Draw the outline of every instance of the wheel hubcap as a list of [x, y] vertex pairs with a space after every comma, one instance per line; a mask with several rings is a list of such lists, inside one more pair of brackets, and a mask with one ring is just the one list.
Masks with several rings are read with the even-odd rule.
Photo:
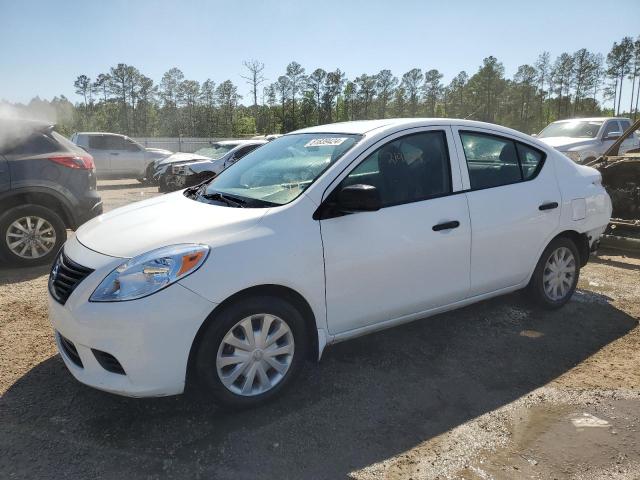
[[34, 259], [42, 257], [50, 253], [56, 243], [56, 235], [55, 230], [51, 224], [46, 220], [40, 217], [34, 216], [27, 216], [15, 220], [9, 227], [6, 234], [6, 243], [11, 252], [22, 258], [29, 259]]
[[291, 365], [294, 353], [294, 338], [291, 330], [285, 321], [274, 315], [263, 313], [249, 316], [241, 320], [226, 333], [217, 352], [216, 367], [218, 376], [227, 389], [236, 394], [244, 396], [251, 396], [261, 394], [273, 388], [283, 379]]
[[552, 300], [556, 301], [564, 299], [571, 290], [575, 278], [577, 265], [573, 253], [567, 247], [561, 247], [552, 252], [546, 263], [543, 274], [543, 284], [546, 295]]

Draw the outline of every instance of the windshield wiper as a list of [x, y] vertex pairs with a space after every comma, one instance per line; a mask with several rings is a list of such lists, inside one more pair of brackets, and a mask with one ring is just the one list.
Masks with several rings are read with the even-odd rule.
[[200, 194], [201, 197], [208, 200], [220, 201], [232, 207], [239, 208], [244, 208], [246, 201], [217, 192], [213, 193], [207, 194]]

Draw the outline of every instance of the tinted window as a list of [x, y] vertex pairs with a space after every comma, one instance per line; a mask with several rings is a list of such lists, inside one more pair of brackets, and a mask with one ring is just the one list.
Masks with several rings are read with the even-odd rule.
[[234, 156], [237, 160], [241, 158], [259, 146], [260, 145], [250, 145], [239, 149], [235, 152]]
[[627, 130], [631, 127], [631, 125], [630, 121], [626, 120], [620, 120], [621, 130], [623, 132]]
[[124, 141], [123, 137], [111, 135], [93, 135], [89, 137], [89, 148], [100, 150], [124, 150]]
[[141, 146], [132, 140], [127, 138], [128, 139], [124, 139], [124, 148], [128, 151], [136, 152], [141, 151]]
[[525, 180], [533, 178], [541, 165], [543, 158], [543, 154], [539, 151], [519, 143], [517, 145], [518, 155], [522, 169], [522, 174]]
[[22, 155], [36, 155], [50, 153], [58, 151], [59, 148], [55, 141], [45, 134], [40, 132], [34, 132], [27, 137], [24, 141], [6, 150], [5, 154]]
[[488, 188], [517, 182], [522, 180], [515, 143], [510, 140], [491, 135], [468, 132], [460, 133], [468, 168], [471, 188], [476, 189]]
[[620, 132], [620, 128], [618, 122], [616, 121], [610, 121], [606, 123], [605, 129], [603, 134], [603, 138], [607, 137], [609, 135], [614, 132]]
[[389, 143], [372, 153], [345, 178], [339, 188], [355, 184], [366, 184], [375, 186], [379, 191], [383, 206], [388, 206], [422, 200], [443, 195], [452, 192], [447, 145], [444, 132], [434, 131], [406, 136]]

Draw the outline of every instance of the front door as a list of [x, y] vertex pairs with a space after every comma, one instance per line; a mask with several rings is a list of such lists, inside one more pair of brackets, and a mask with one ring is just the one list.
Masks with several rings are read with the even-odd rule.
[[380, 193], [383, 206], [379, 211], [347, 214], [320, 220], [325, 260], [327, 319], [330, 333], [337, 334], [393, 320], [462, 300], [469, 291], [469, 264], [471, 235], [467, 200], [461, 190], [460, 170], [457, 164], [451, 165], [449, 151], [451, 143], [451, 129], [437, 128], [414, 129], [411, 134], [397, 134], [379, 143], [365, 158], [353, 163], [351, 172], [342, 174], [328, 191], [326, 202], [331, 202], [339, 190], [347, 185], [364, 184], [375, 186]]
[[111, 169], [113, 173], [118, 175], [143, 176], [145, 168], [145, 153], [142, 147], [127, 137], [116, 135], [112, 135], [109, 140], [110, 149], [109, 154], [111, 157]]
[[471, 296], [487, 293], [514, 286], [526, 280], [533, 270], [540, 254], [559, 224], [561, 196], [551, 161], [545, 162], [545, 154], [536, 148], [514, 139], [497, 135], [485, 129], [455, 127], [454, 131], [462, 166], [470, 213], [473, 242], [471, 261]]
[[88, 135], [87, 149], [93, 158], [96, 169], [96, 174], [99, 179], [102, 175], [107, 175], [111, 173], [111, 157], [108, 150], [110, 147], [107, 141], [108, 136], [104, 135]]

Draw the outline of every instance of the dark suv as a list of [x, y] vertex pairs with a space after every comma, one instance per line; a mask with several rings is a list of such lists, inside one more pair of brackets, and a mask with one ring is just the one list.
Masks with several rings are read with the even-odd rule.
[[86, 152], [55, 131], [53, 124], [13, 119], [0, 119], [0, 259], [12, 264], [25, 266], [51, 262], [66, 239], [66, 229], [75, 229], [86, 221], [102, 213], [102, 201], [96, 189], [96, 178], [93, 158]]

